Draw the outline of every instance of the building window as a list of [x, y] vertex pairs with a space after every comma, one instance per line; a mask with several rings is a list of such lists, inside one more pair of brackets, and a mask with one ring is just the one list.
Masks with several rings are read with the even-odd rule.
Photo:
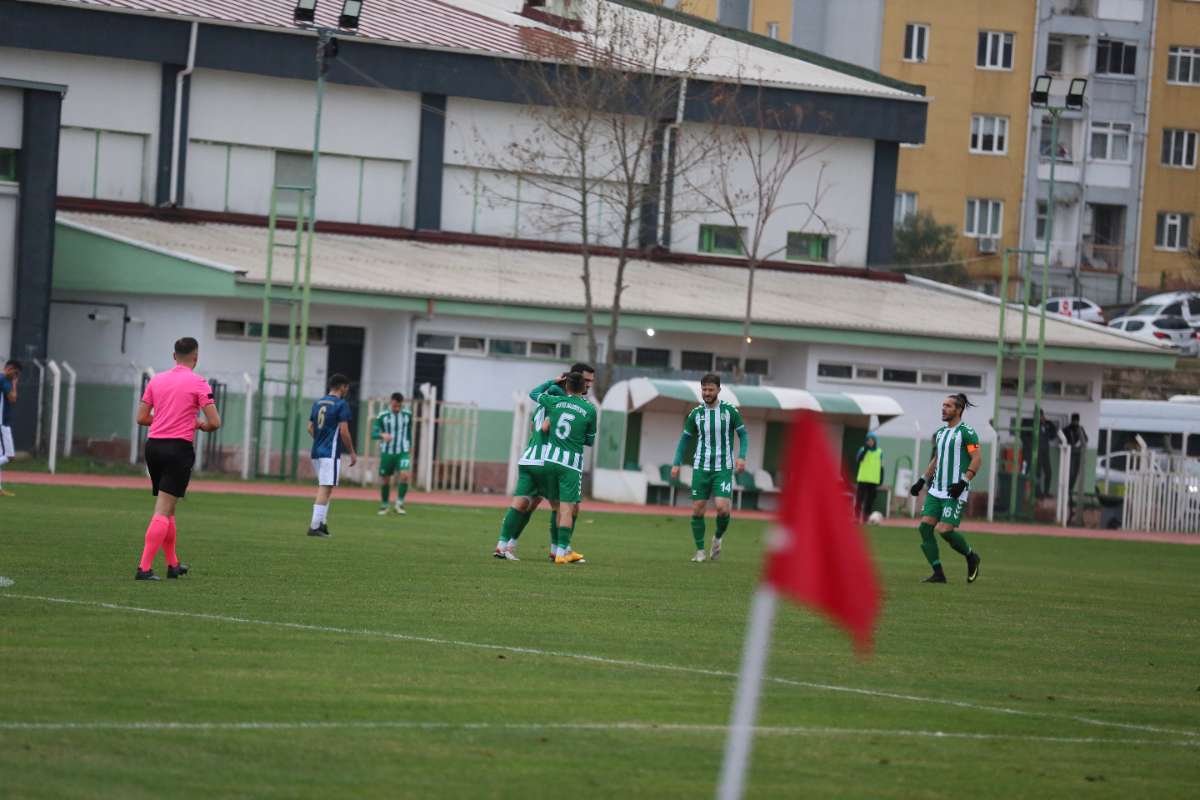
[[1045, 242], [1046, 237], [1046, 233], [1048, 222], [1048, 205], [1046, 201], [1038, 199], [1036, 208], [1035, 231], [1035, 236], [1037, 241]]
[[766, 22], [766, 36], [777, 41], [780, 37], [780, 22]]
[[246, 336], [246, 323], [242, 321], [219, 319], [216, 322], [216, 328], [215, 332], [217, 337], [236, 337], [240, 338]]
[[1162, 148], [1162, 164], [1169, 166], [1182, 167], [1192, 169], [1196, 168], [1197, 132], [1193, 131], [1174, 129], [1164, 129]]
[[1050, 73], [1061, 74], [1063, 71], [1065, 44], [1063, 37], [1053, 35], [1048, 37], [1046, 60], [1046, 71]]
[[1129, 163], [1130, 159], [1130, 142], [1132, 127], [1132, 123], [1125, 123], [1093, 122], [1091, 128], [1091, 159], [1098, 161], [1107, 161]]
[[1003, 201], [994, 199], [983, 199], [969, 198], [966, 202], [966, 215], [964, 227], [964, 233], [967, 237], [978, 238], [996, 238], [1000, 236], [1003, 214]]
[[928, 60], [929, 24], [907, 23], [905, 30], [904, 53], [903, 60], [911, 62], [924, 62]]
[[423, 333], [417, 334], [416, 348], [423, 349], [445, 351], [453, 351], [455, 348], [455, 339], [454, 335]]
[[693, 371], [710, 372], [712, 369], [713, 357], [712, 353], [692, 351], [685, 351], [681, 352], [681, 369], [689, 371]]
[[486, 341], [483, 337], [464, 336], [458, 336], [458, 351], [463, 352], [484, 353]]
[[[268, 340], [287, 342], [288, 338], [288, 323], [271, 323], [268, 327]], [[262, 339], [262, 322], [245, 322], [242, 335], [245, 338], [257, 340]], [[218, 336], [231, 337], [238, 335], [233, 332], [237, 323], [231, 320], [218, 320], [217, 325]], [[324, 328], [317, 326], [309, 326], [307, 340], [308, 344], [321, 344], [324, 340]], [[299, 327], [295, 331], [295, 342], [299, 339]]]
[[918, 374], [916, 370], [885, 368], [883, 370], [883, 381], [889, 383], [901, 383], [916, 384], [918, 381]]
[[982, 390], [983, 386], [983, 376], [979, 374], [974, 374], [954, 373], [952, 372], [947, 374], [947, 386], [953, 388], [973, 389]]
[[0, 148], [0, 181], [13, 182], [17, 182], [17, 158], [18, 150], [9, 148]]
[[908, 218], [916, 214], [918, 209], [917, 193], [913, 192], [897, 192], [895, 197], [894, 212], [894, 225], [899, 226], [905, 223]]
[[629, 349], [618, 349], [614, 351], [614, 361], [616, 365], [623, 366], [631, 366], [633, 363], [633, 351]]
[[925, 371], [921, 371], [920, 376], [920, 381], [922, 384], [935, 385], [939, 386], [944, 384], [944, 374], [940, 372]]
[[639, 367], [666, 369], [670, 367], [670, 350], [650, 348], [636, 348], [635, 355], [635, 365]]
[[1170, 46], [1168, 54], [1167, 82], [1172, 83], [1190, 85], [1200, 85], [1200, 47]]
[[1050, 159], [1051, 151], [1055, 150], [1056, 160], [1060, 163], [1068, 163], [1072, 162], [1070, 135], [1065, 133], [1060, 125], [1059, 140], [1056, 148], [1053, 141], [1053, 127], [1051, 118], [1043, 115], [1039, 131], [1039, 157], [1043, 159]]
[[534, 341], [529, 343], [529, 354], [532, 356], [555, 358], [558, 348], [557, 343], [551, 342], [540, 342]]
[[879, 368], [875, 367], [871, 367], [855, 366], [855, 377], [857, 380], [870, 381], [875, 381], [879, 380]]
[[823, 262], [829, 262], [831, 237], [825, 235], [796, 232], [788, 232], [787, 237], [786, 258], [792, 260], [801, 260]]
[[699, 251], [703, 253], [741, 255], [744, 253], [742, 244], [747, 230], [730, 226], [710, 225], [700, 225]]
[[489, 355], [518, 356], [526, 356], [528, 343], [524, 340], [490, 339], [488, 349]]
[[745, 362], [745, 373], [748, 375], [754, 375], [765, 376], [769, 374], [769, 362], [767, 359], [753, 358], [747, 358]]
[[978, 35], [977, 50], [977, 67], [984, 69], [994, 69], [1011, 70], [1013, 62], [1013, 47], [1014, 35], [1010, 33], [994, 31], [980, 31]]
[[1007, 149], [1007, 137], [1008, 121], [1006, 117], [983, 115], [972, 115], [969, 151], [973, 153], [998, 154], [1005, 154]]
[[853, 368], [850, 364], [845, 364], [822, 362], [818, 362], [817, 375], [821, 378], [827, 378], [841, 380], [849, 380], [853, 378]]
[[1136, 67], [1137, 49], [1136, 45], [1105, 39], [1101, 39], [1097, 46], [1096, 69], [1096, 75], [1126, 75], [1131, 76], [1136, 74]]
[[1189, 246], [1189, 231], [1192, 214], [1173, 212], [1160, 212], [1157, 216], [1155, 246], [1160, 249], [1178, 251], [1187, 250]]

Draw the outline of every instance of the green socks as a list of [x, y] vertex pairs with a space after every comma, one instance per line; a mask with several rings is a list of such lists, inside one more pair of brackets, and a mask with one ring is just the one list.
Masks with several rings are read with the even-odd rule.
[[704, 516], [691, 516], [691, 528], [697, 550], [704, 550], [705, 534], [705, 520]]
[[389, 482], [386, 479], [382, 484], [380, 489], [382, 505], [386, 506], [389, 500], [390, 488]]
[[[397, 484], [397, 503], [403, 504], [405, 500], [408, 489], [408, 482], [402, 482]], [[386, 496], [385, 501], [386, 503]]]
[[555, 553], [560, 541], [558, 524], [557, 523], [557, 512], [552, 510], [550, 516], [549, 526], [550, 536], [551, 551]]
[[919, 526], [919, 530], [922, 538], [921, 549], [931, 566], [936, 567], [940, 565], [939, 548], [934, 534], [935, 528], [933, 524], [922, 522]]
[[531, 516], [529, 513], [517, 511], [516, 509], [509, 507], [502, 522], [500, 537], [500, 542], [518, 539], [525, 526], [528, 522]]
[[949, 530], [941, 534], [954, 550], [965, 557], [971, 552], [971, 548], [961, 533], [956, 530]]
[[559, 525], [558, 528], [558, 546], [565, 550], [570, 547], [573, 531], [573, 527], [563, 526]]
[[718, 539], [722, 538], [727, 530], [731, 520], [731, 515], [728, 514], [724, 515], [718, 514], [716, 518], [716, 530], [715, 535]]

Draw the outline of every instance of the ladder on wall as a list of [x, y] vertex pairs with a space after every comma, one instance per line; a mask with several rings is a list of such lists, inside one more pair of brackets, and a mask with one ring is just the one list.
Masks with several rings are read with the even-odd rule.
[[[297, 477], [302, 436], [307, 432], [303, 424], [305, 353], [307, 348], [313, 238], [315, 186], [281, 184], [273, 186], [269, 218], [267, 258], [260, 337], [260, 362], [255, 414], [254, 470], [256, 475], [288, 479]], [[280, 317], [286, 316], [286, 336], [271, 336], [283, 323], [272, 323], [273, 308]], [[286, 264], [289, 259], [292, 266], [290, 280], [286, 277]], [[281, 261], [280, 274], [276, 274], [276, 261]], [[286, 349], [281, 346], [286, 337]]]

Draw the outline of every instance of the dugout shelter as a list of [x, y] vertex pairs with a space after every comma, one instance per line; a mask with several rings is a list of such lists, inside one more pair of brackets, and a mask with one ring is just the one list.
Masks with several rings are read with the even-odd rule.
[[[638, 504], [687, 502], [690, 469], [686, 462], [679, 481], [670, 481], [669, 470], [687, 413], [702, 401], [699, 381], [655, 379], [640, 377], [615, 383], [602, 401], [595, 456], [592, 495], [599, 500]], [[844, 464], [851, 460], [869, 429], [904, 414], [901, 404], [889, 396], [872, 394], [812, 392], [803, 389], [771, 386], [723, 385], [719, 398], [740, 408], [750, 437], [746, 471], [736, 479], [735, 504], [770, 508], [776, 495], [786, 425], [796, 410], [809, 410], [821, 413], [835, 451], [842, 454]]]

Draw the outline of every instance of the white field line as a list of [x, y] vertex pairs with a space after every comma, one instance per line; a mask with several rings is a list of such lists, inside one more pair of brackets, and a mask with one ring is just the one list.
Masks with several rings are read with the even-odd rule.
[[[421, 636], [394, 632], [257, 619], [216, 614], [147, 608], [95, 601], [1, 592], [0, 597], [129, 612], [148, 615], [174, 617], [332, 634], [369, 637], [557, 658], [652, 671], [663, 671], [735, 679], [738, 674], [730, 671], [607, 657], [560, 651]], [[827, 684], [768, 676], [767, 681], [782, 685], [933, 705], [940, 705], [998, 714], [1073, 722], [1096, 726], [1151, 733], [1200, 738], [1200, 731], [1112, 721], [1076, 715], [1024, 710], [965, 701]]]
[[[156, 721], [126, 722], [0, 722], [0, 732], [141, 731], [230, 732], [328, 730], [386, 730], [540, 732], [549, 731], [585, 732], [633, 732], [725, 735], [729, 728], [723, 725], [634, 722], [516, 723], [361, 720], [335, 721], [316, 721], [270, 722], [265, 721], [229, 722], [178, 722]], [[755, 726], [752, 731], [758, 736], [808, 736], [917, 738], [1059, 744], [1200, 747], [1200, 741], [1192, 739], [1174, 740], [1090, 737], [1065, 737], [901, 729], [841, 728], [818, 726]]]

